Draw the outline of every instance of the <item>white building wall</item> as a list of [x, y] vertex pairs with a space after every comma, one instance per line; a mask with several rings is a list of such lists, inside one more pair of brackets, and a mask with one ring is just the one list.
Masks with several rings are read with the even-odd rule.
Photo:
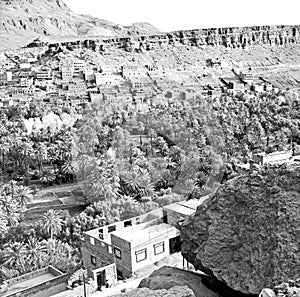
[[[146, 242], [147, 243], [141, 244], [137, 246], [132, 246], [131, 256], [132, 262], [132, 270], [133, 272], [138, 270], [148, 265], [150, 265], [164, 258], [168, 255], [170, 254], [169, 243], [169, 239], [175, 237], [179, 235], [179, 231], [176, 229], [172, 229], [167, 232], [168, 233], [163, 233], [159, 236], [155, 235], [155, 238]], [[140, 251], [145, 248], [146, 248], [147, 253], [147, 257], [145, 260], [138, 262], [136, 260], [136, 252]], [[160, 254], [156, 255], [155, 256], [154, 249], [154, 245], [159, 243], [164, 243], [164, 252]]]

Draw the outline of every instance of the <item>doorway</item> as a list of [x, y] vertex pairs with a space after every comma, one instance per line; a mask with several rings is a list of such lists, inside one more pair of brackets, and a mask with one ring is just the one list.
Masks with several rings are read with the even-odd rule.
[[169, 243], [170, 253], [171, 254], [178, 252], [182, 251], [181, 250], [181, 246], [180, 235], [177, 236], [173, 238], [169, 239]]
[[100, 271], [102, 272], [97, 273], [97, 283], [98, 289], [101, 289], [101, 286], [105, 286], [106, 280], [106, 275], [105, 270]]

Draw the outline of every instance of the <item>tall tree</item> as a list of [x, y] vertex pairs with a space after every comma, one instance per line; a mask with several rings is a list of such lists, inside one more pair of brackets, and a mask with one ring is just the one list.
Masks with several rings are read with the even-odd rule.
[[51, 209], [52, 210], [48, 210], [42, 217], [42, 230], [45, 234], [46, 235], [50, 236], [51, 239], [58, 234], [62, 229], [62, 220], [61, 215], [58, 211]]
[[25, 270], [25, 256], [24, 258], [25, 252], [25, 246], [23, 242], [11, 242], [4, 245], [3, 260], [3, 264], [9, 268], [16, 268], [21, 272]]
[[25, 245], [24, 256], [28, 265], [34, 268], [38, 268], [38, 269], [42, 268], [43, 264], [41, 259], [43, 254], [47, 253], [47, 247], [45, 241], [40, 241], [36, 238], [32, 237], [30, 237]]

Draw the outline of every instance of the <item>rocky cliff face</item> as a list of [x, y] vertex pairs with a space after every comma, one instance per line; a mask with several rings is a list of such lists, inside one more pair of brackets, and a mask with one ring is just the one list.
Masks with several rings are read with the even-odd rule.
[[[144, 51], [157, 50], [164, 48], [180, 46], [184, 45], [203, 48], [217, 47], [236, 48], [244, 49], [249, 48], [254, 48], [258, 46], [279, 46], [283, 47], [288, 45], [300, 43], [300, 26], [265, 26], [245, 27], [217, 28], [190, 30], [177, 31], [166, 33], [155, 33], [156, 29], [149, 24], [139, 23], [129, 27], [125, 27], [125, 33], [121, 36], [100, 37], [84, 36], [70, 40], [63, 39], [59, 41], [43, 42], [43, 46], [49, 44], [52, 48], [66, 45], [70, 47], [84, 46], [98, 52], [108, 51], [111, 49], [124, 49], [127, 51]], [[37, 46], [34, 43], [29, 46]]]
[[23, 46], [27, 44], [34, 39], [38, 37], [48, 37], [49, 41], [51, 36], [79, 36], [83, 35], [92, 36], [106, 36], [135, 35], [136, 33], [143, 34], [158, 32], [158, 30], [150, 25], [142, 25], [136, 24], [131, 27], [125, 27], [86, 15], [78, 15], [74, 13], [67, 7], [63, 1], [59, 0], [0, 0], [0, 45], [1, 49]]
[[197, 268], [225, 283], [234, 290], [249, 294], [258, 294], [264, 287], [270, 287], [287, 279], [299, 278], [300, 267], [300, 168], [296, 169], [279, 169], [267, 171], [260, 174], [253, 174], [237, 178], [222, 186], [215, 195], [198, 208], [196, 214], [185, 223], [182, 228], [182, 255]]

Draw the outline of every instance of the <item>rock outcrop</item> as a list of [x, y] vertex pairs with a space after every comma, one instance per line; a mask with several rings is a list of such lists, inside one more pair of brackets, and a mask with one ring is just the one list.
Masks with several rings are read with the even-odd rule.
[[285, 282], [275, 286], [273, 289], [267, 288], [263, 289], [259, 296], [260, 297], [300, 297], [300, 279], [299, 277], [296, 281], [292, 280], [290, 280], [287, 282]]
[[164, 289], [168, 290], [174, 287], [188, 287], [193, 293], [197, 297], [216, 297], [220, 296], [219, 294], [206, 287], [202, 282], [202, 277], [199, 275], [192, 272], [172, 267], [165, 266], [153, 272], [149, 277], [142, 280], [138, 288], [148, 288], [152, 290], [159, 290]]
[[156, 290], [154, 291], [147, 288], [144, 288], [136, 289], [124, 294], [115, 295], [115, 297], [142, 297], [140, 296], [147, 297], [196, 297], [193, 292], [192, 290], [187, 287], [184, 287], [176, 286], [168, 290], [164, 289]]
[[98, 37], [85, 36], [84, 38], [70, 41], [68, 40], [63, 40], [57, 43], [51, 42], [50, 47], [64, 45], [73, 46], [77, 46], [79, 40], [82, 45], [98, 52], [108, 51], [110, 49], [124, 49], [127, 51], [149, 51], [169, 47], [186, 45], [187, 46], [193, 46], [202, 48], [211, 47], [242, 48], [242, 49], [265, 45], [268, 46], [285, 46], [300, 43], [300, 26], [266, 26], [244, 27], [220, 28], [215, 28], [177, 31], [166, 33], [155, 33], [156, 29], [151, 26], [143, 24], [133, 25], [130, 30], [114, 36], [108, 37]]
[[[78, 15], [71, 11], [62, 0], [0, 0], [0, 49], [8, 49], [27, 45], [37, 38], [43, 38], [47, 44], [54, 44], [61, 45], [66, 42], [70, 45], [77, 46], [78, 40], [86, 41], [84, 45], [98, 51], [104, 51], [108, 47], [119, 48], [123, 48], [128, 51], [133, 50], [150, 50], [168, 46], [187, 45], [201, 47], [214, 47], [223, 46], [229, 48], [245, 48], [260, 45], [274, 45], [283, 46], [300, 42], [300, 26], [260, 26], [246, 27], [214, 28], [190, 30], [185, 30], [163, 33], [148, 23], [136, 23], [131, 26], [124, 26], [115, 24], [87, 15]], [[61, 39], [56, 37], [65, 37]]]
[[225, 283], [234, 290], [249, 294], [259, 294], [263, 288], [271, 287], [287, 279], [296, 279], [300, 275], [300, 167], [297, 168], [279, 168], [236, 178], [221, 187], [214, 196], [206, 201], [203, 205], [199, 206], [194, 216], [189, 218], [184, 224], [181, 231], [182, 241], [182, 255], [197, 268]]

